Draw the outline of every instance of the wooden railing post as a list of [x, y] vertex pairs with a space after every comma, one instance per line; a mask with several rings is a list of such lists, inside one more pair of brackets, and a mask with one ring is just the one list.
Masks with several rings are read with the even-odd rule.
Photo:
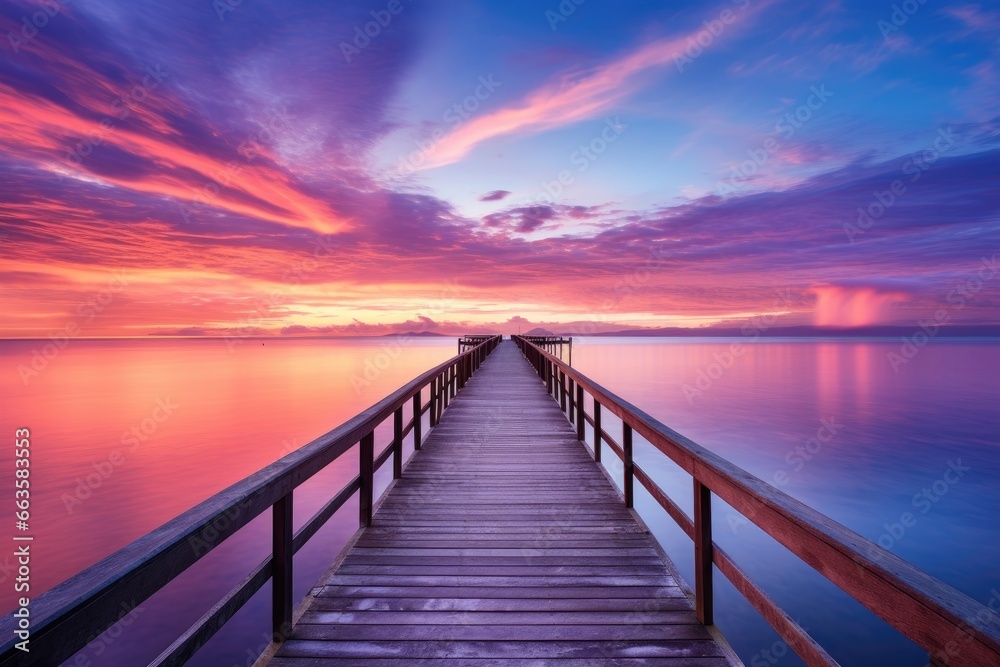
[[552, 363], [546, 358], [544, 365], [545, 370], [544, 372], [547, 389], [549, 395], [551, 396], [553, 392], [553, 382]]
[[414, 424], [413, 427], [413, 434], [414, 450], [419, 451], [421, 447], [422, 429], [422, 407], [421, 390], [418, 389], [412, 400], [412, 407]]
[[367, 527], [372, 524], [373, 503], [374, 450], [374, 432], [371, 432], [361, 438], [359, 450], [360, 466], [359, 515], [361, 527]]
[[437, 377], [431, 379], [431, 381], [428, 386], [429, 388], [429, 424], [432, 429], [437, 423], [436, 417], [437, 413], [437, 391], [436, 389]]
[[602, 439], [601, 406], [595, 397], [594, 402], [594, 413], [593, 417], [594, 423], [594, 454], [595, 462], [601, 462], [601, 443]]
[[585, 437], [585, 422], [584, 399], [584, 389], [582, 384], [577, 384], [577, 403], [576, 426], [577, 436], [578, 440], [583, 441]]
[[447, 368], [441, 375], [440, 386], [442, 394], [441, 400], [439, 402], [439, 407], [440, 411], [439, 416], [439, 421], [444, 411], [448, 407], [449, 403], [448, 374]]
[[696, 612], [698, 620], [705, 625], [713, 625], [713, 560], [712, 537], [711, 491], [695, 478], [694, 483], [694, 553]]
[[633, 489], [634, 468], [633, 457], [633, 428], [628, 424], [623, 422], [623, 437], [622, 441], [624, 472], [623, 483], [623, 489], [626, 508], [632, 508], [634, 504]]
[[292, 492], [288, 492], [272, 506], [272, 559], [271, 564], [272, 586], [272, 629], [274, 641], [281, 642], [287, 637], [292, 623], [293, 601], [293, 586], [292, 582], [293, 566], [293, 529]]
[[566, 376], [564, 372], [563, 373], [560, 368], [559, 375], [560, 379], [559, 384], [560, 385], [558, 389], [560, 395], [559, 397], [561, 410], [565, 413], [566, 409]]
[[570, 378], [568, 384], [568, 391], [569, 395], [568, 404], [568, 418], [571, 424], [575, 422], [574, 413], [575, 402], [574, 388], [575, 384], [572, 378]]
[[394, 429], [393, 452], [393, 479], [400, 479], [402, 475], [402, 456], [403, 408], [401, 406], [394, 411]]

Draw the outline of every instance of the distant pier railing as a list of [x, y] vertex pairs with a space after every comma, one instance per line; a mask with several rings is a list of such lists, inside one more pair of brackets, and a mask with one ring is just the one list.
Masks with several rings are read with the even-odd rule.
[[[392, 458], [394, 480], [402, 476], [402, 440], [412, 431], [415, 450], [421, 449], [422, 416], [429, 411], [429, 425], [435, 426], [450, 402], [500, 342], [501, 336], [486, 336], [464, 352], [426, 372], [335, 429], [210, 498], [39, 596], [31, 605], [30, 654], [15, 648], [19, 620], [12, 613], [0, 619], [0, 666], [27, 665], [59, 665], [119, 620], [122, 611], [139, 605], [268, 508], [272, 510], [272, 554], [149, 665], [159, 666], [183, 665], [268, 581], [272, 581], [272, 626], [274, 641], [280, 643], [290, 632], [294, 602], [292, 598], [293, 555], [355, 494], [359, 494], [360, 525], [369, 526], [373, 518], [373, 473]], [[355, 446], [359, 445], [359, 472], [296, 532], [292, 530], [293, 490]], [[374, 446], [374, 429], [391, 416], [393, 420], [393, 440], [376, 456]], [[410, 420], [404, 424], [404, 411], [408, 411]]]
[[458, 353], [460, 354], [469, 349], [473, 348], [494, 337], [494, 335], [464, 335], [458, 338]]
[[[578, 439], [585, 441], [587, 423], [593, 427], [593, 456], [600, 462], [604, 443], [623, 461], [623, 491], [625, 506], [632, 507], [636, 479], [694, 543], [695, 609], [700, 622], [713, 625], [713, 564], [810, 667], [839, 665], [797, 622], [758, 586], [712, 538], [711, 497], [713, 493], [810, 566], [929, 653], [931, 665], [966, 665], [977, 667], [1000, 664], [1000, 615], [886, 550], [685, 437], [598, 384], [525, 337], [512, 337], [575, 427]], [[637, 433], [693, 477], [694, 517], [689, 517], [633, 459], [633, 433]], [[623, 421], [620, 445], [602, 426], [602, 412], [607, 410]], [[584, 394], [592, 397], [592, 413], [585, 412]]]
[[568, 337], [551, 335], [524, 335], [518, 337], [562, 359], [563, 357], [562, 352], [565, 346], [568, 351], [568, 355], [567, 363], [572, 367], [572, 337]]

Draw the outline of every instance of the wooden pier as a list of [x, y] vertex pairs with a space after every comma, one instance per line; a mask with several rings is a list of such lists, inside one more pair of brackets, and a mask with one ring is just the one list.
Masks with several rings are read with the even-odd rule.
[[[210, 498], [31, 601], [31, 654], [16, 649], [24, 621], [11, 613], [0, 620], [0, 665], [61, 665], [119, 619], [123, 609], [134, 609], [259, 515], [271, 511], [271, 553], [151, 663], [151, 667], [182, 665], [269, 582], [273, 641], [256, 663], [278, 667], [448, 665], [452, 667], [621, 666], [671, 665], [677, 667], [740, 665], [714, 624], [714, 576], [724, 575], [809, 667], [839, 664], [712, 539], [712, 498], [717, 496], [818, 572], [929, 653], [930, 665], [981, 667], [1000, 664], [1000, 615], [676, 432], [551, 354], [552, 345], [514, 335], [512, 342], [495, 336], [472, 339], [455, 357], [431, 369], [335, 429]], [[360, 530], [304, 601], [292, 600], [293, 555], [355, 494], [358, 498]], [[692, 541], [694, 555], [694, 589], [689, 591], [631, 507], [639, 486], [653, 499]], [[358, 472], [305, 524], [293, 531], [292, 512], [296, 488], [347, 452], [358, 452]], [[692, 477], [693, 512], [690, 517], [633, 457], [633, 441], [640, 437]], [[599, 462], [609, 453], [622, 461], [621, 496]], [[374, 498], [374, 473], [392, 461], [393, 481], [379, 499]], [[375, 445], [375, 428], [391, 422], [392, 440], [379, 449]], [[404, 461], [403, 442], [412, 436], [414, 456]], [[620, 419], [620, 428], [609, 434], [607, 412]]]
[[455, 400], [374, 515], [373, 521], [319, 588], [270, 664], [276, 667], [352, 664], [407, 667], [445, 658], [460, 659], [453, 665], [540, 665], [557, 658], [560, 665], [673, 665], [716, 667], [732, 664], [725, 650], [699, 622], [670, 565], [625, 505], [513, 342], [502, 343]]

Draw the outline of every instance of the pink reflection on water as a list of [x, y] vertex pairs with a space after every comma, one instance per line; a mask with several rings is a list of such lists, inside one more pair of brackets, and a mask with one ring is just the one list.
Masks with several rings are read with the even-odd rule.
[[[0, 377], [0, 391], [5, 398], [2, 421], [6, 433], [21, 427], [31, 428], [32, 520], [33, 550], [31, 594], [35, 596], [218, 492], [336, 426], [432, 366], [456, 354], [453, 339], [408, 339], [400, 346], [390, 339], [333, 340], [246, 340], [231, 352], [223, 341], [197, 340], [74, 341], [25, 385], [17, 373], [18, 364], [30, 364], [31, 351], [44, 343], [27, 341], [0, 343], [0, 365], [9, 370]], [[357, 472], [356, 456], [350, 453], [296, 493], [296, 521], [300, 524]], [[251, 527], [249, 532], [263, 538], [263, 548], [250, 538], [240, 550], [222, 549], [202, 579], [239, 580], [267, 553], [267, 533]], [[0, 461], [6, 480], [13, 477], [13, 451], [6, 448]], [[15, 608], [13, 586], [1, 585], [3, 612]], [[197, 616], [216, 600], [187, 595]], [[387, 444], [391, 424], [378, 430], [377, 449]], [[13, 485], [3, 484], [1, 499], [12, 507]], [[0, 580], [10, 578], [11, 571], [0, 554]], [[327, 563], [336, 554], [322, 554]]]

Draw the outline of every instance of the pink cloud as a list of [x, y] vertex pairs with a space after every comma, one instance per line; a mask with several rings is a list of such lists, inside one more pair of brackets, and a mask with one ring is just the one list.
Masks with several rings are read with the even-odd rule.
[[[479, 144], [493, 138], [518, 133], [535, 133], [585, 120], [608, 110], [641, 86], [637, 76], [647, 71], [685, 58], [693, 43], [696, 50], [701, 48], [695, 40], [703, 33], [709, 34], [702, 24], [695, 29], [678, 37], [658, 40], [638, 48], [612, 61], [583, 72], [566, 73], [528, 94], [520, 103], [470, 121], [438, 142], [420, 168], [424, 169], [442, 166], [459, 161]], [[740, 12], [728, 10], [732, 18], [723, 32], [712, 40], [722, 39], [739, 24], [769, 3], [760, 3], [755, 8]]]
[[943, 8], [941, 12], [965, 25], [966, 30], [960, 33], [958, 37], [965, 37], [974, 32], [981, 31], [991, 34], [1000, 29], [1000, 13], [984, 11], [980, 5], [965, 5]]
[[814, 313], [814, 323], [818, 326], [830, 326], [849, 327], [888, 323], [892, 321], [890, 310], [893, 304], [910, 299], [907, 294], [866, 286], [819, 285], [813, 288], [816, 298], [816, 305]]

